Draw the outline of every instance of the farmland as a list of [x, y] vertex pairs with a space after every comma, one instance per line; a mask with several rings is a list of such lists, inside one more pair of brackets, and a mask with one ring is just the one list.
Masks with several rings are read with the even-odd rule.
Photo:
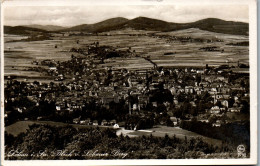
[[[205, 31], [194, 28], [170, 32], [165, 32], [147, 31], [127, 29], [112, 31], [108, 33], [102, 33], [98, 35], [68, 36], [64, 36], [56, 34], [52, 34], [52, 40], [34, 41], [18, 41], [27, 37], [25, 36], [18, 36], [5, 34], [5, 43], [4, 47], [5, 55], [5, 75], [15, 75], [21, 77], [29, 75], [33, 77], [43, 77], [40, 73], [26, 70], [30, 67], [37, 66], [30, 63], [34, 60], [52, 59], [58, 61], [65, 61], [69, 59], [72, 53], [68, 51], [73, 47], [76, 48], [83, 48], [88, 44], [95, 42], [99, 42], [101, 46], [103, 45], [116, 47], [117, 49], [122, 50], [129, 48], [136, 51], [137, 54], [143, 57], [148, 56], [159, 66], [205, 66], [205, 64], [216, 66], [229, 63], [231, 64], [235, 64], [239, 61], [246, 64], [249, 64], [249, 53], [248, 46], [228, 45], [229, 43], [248, 42], [248, 36], [223, 34]], [[100, 69], [107, 66], [112, 66], [115, 68], [151, 68], [152, 64], [139, 57], [119, 58], [112, 58], [105, 61], [105, 64], [100, 65]], [[217, 39], [221, 42], [189, 42], [171, 41], [159, 36], [164, 36], [162, 35], [181, 37], [199, 38], [205, 40], [213, 40]], [[219, 49], [225, 51], [214, 51], [214, 52], [199, 50], [203, 47], [210, 47], [215, 46]], [[171, 51], [174, 54], [168, 55], [163, 55]], [[79, 43], [76, 42], [78, 39]]]

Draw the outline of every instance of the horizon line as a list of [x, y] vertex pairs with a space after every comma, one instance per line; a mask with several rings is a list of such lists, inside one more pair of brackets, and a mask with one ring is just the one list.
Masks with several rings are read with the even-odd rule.
[[130, 19], [123, 17], [113, 17], [100, 21], [93, 23], [88, 23], [90, 24], [86, 23], [78, 24], [70, 26], [66, 26], [51, 24], [26, 24], [20, 25], [22, 24], [14, 25], [4, 25], [3, 23], [3, 26], [8, 26], [12, 27], [21, 26], [29, 26], [33, 25], [48, 26], [58, 26], [66, 28], [69, 28], [82, 25], [91, 25], [96, 24], [110, 19], [121, 18], [129, 20], [127, 21], [133, 20], [139, 18], [145, 18], [157, 20], [162, 21], [169, 23], [183, 24], [192, 23], [203, 20], [210, 19], [217, 19], [225, 21], [232, 22], [242, 23], [249, 24], [249, 22], [238, 21], [232, 20], [227, 20], [219, 18], [214, 17], [210, 17], [202, 19], [199, 19], [195, 21], [189, 22], [180, 23], [178, 22], [171, 22], [160, 19], [151, 18], [149, 17], [139, 16], [132, 19]]

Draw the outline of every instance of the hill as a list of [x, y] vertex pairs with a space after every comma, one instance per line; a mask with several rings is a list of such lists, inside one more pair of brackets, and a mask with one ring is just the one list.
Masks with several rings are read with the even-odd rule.
[[35, 33], [46, 33], [47, 31], [40, 29], [28, 27], [22, 26], [13, 26], [15, 27], [9, 26], [4, 26], [4, 34], [8, 34], [21, 35], [29, 35]]
[[168, 31], [172, 29], [178, 29], [176, 28], [180, 25], [175, 23], [171, 23], [164, 21], [159, 20], [143, 17], [139, 17], [134, 19], [133, 19], [127, 22], [124, 26], [139, 30], [143, 30], [160, 31]]
[[32, 25], [23, 25], [24, 27], [35, 28], [47, 31], [56, 31], [61, 30], [67, 28], [65, 27], [53, 25], [40, 25], [34, 24]]
[[229, 21], [225, 21], [220, 19], [212, 18], [207, 18], [209, 19], [205, 19], [197, 21], [193, 23], [188, 24], [186, 25], [190, 27], [188, 28], [198, 28], [202, 30], [205, 30], [213, 32], [230, 34], [241, 35], [248, 35], [249, 30], [249, 26], [248, 23], [237, 22]]
[[229, 21], [225, 21], [220, 19], [212, 18], [205, 19], [190, 23], [173, 23], [155, 19], [143, 17], [137, 17], [137, 18], [130, 20], [128, 20], [124, 18], [114, 18], [110, 19], [94, 24], [85, 24], [73, 27], [66, 29], [61, 30], [64, 31], [72, 31], [97, 32], [102, 32], [120, 29], [127, 28], [132, 28], [138, 30], [164, 31], [172, 31], [185, 29], [192, 28], [196, 28], [213, 32], [229, 34], [242, 35], [248, 35], [248, 31], [249, 27], [248, 23], [237, 22]]
[[61, 30], [62, 31], [78, 31], [95, 32], [101, 32], [113, 30], [118, 28], [122, 26], [127, 22], [128, 22], [128, 19], [120, 17], [116, 17], [118, 18], [113, 18], [100, 22], [93, 24], [84, 24]]

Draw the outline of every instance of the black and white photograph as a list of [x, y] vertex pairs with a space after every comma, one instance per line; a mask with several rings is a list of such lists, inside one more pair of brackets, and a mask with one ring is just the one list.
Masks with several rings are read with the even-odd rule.
[[1, 119], [2, 153], [3, 165], [14, 165], [25, 161], [38, 162], [43, 165], [58, 161], [63, 165], [81, 162], [109, 164], [113, 162], [123, 164], [135, 163], [190, 164], [256, 164], [257, 99], [256, 3], [252, 0], [224, 1], [215, 2], [201, 0], [193, 3], [189, 0], [180, 1], [144, 0], [130, 2], [124, 1], [98, 2], [82, 1], [67, 3], [57, 0], [51, 3], [40, 1], [19, 3], [15, 0], [2, 2], [1, 87]]

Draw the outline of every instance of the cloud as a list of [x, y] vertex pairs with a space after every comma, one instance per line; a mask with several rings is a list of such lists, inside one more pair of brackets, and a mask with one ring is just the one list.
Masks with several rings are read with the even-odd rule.
[[195, 21], [206, 18], [218, 18], [226, 20], [248, 22], [249, 18], [248, 9], [247, 5], [232, 5], [226, 6], [214, 5], [186, 6], [188, 5], [163, 6], [165, 5], [157, 6], [133, 6], [130, 5], [126, 6], [14, 6], [9, 6], [5, 8], [4, 13], [4, 24], [13, 26], [18, 25], [40, 24], [45, 25], [51, 25], [72, 26], [82, 24], [90, 24], [105, 20], [106, 19], [116, 17], [124, 17], [130, 19], [141, 16], [164, 20], [164, 21], [182, 23]]

